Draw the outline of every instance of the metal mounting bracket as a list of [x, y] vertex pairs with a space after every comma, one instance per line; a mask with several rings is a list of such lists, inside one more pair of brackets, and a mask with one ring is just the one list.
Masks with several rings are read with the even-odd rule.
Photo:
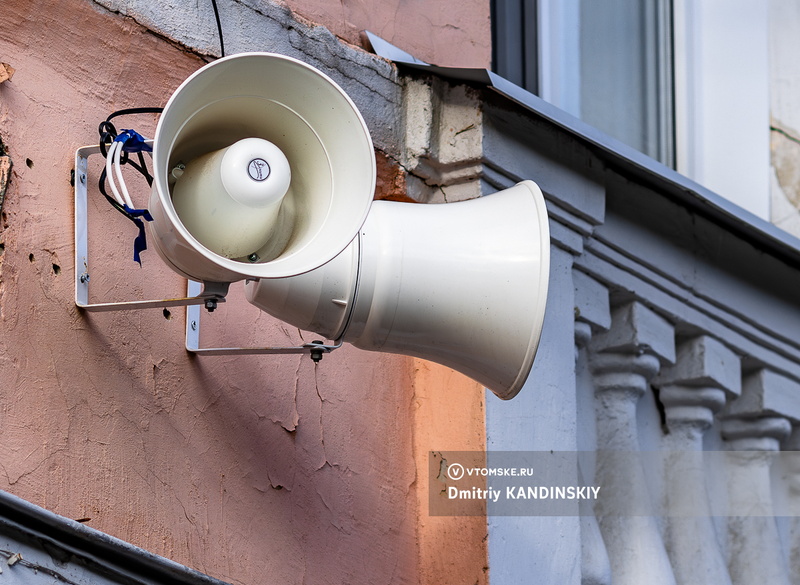
[[74, 220], [75, 224], [75, 303], [79, 308], [93, 312], [97, 312], [195, 305], [216, 306], [216, 303], [224, 302], [228, 286], [217, 283], [207, 283], [203, 290], [191, 297], [185, 297], [114, 302], [89, 303], [90, 261], [88, 253], [88, 156], [101, 153], [98, 145], [80, 147], [76, 152], [74, 184], [75, 206]]
[[186, 333], [186, 348], [189, 352], [200, 355], [294, 354], [308, 354], [316, 362], [320, 361], [323, 355], [342, 346], [341, 340], [332, 345], [317, 341], [299, 346], [281, 347], [217, 347], [201, 348], [200, 341], [201, 307], [212, 311], [220, 303], [225, 301], [229, 283], [201, 283], [189, 280], [186, 297], [113, 302], [89, 303], [90, 261], [88, 253], [88, 160], [91, 155], [101, 154], [99, 145], [83, 146], [76, 150], [75, 159], [74, 193], [75, 199], [75, 305], [82, 309], [91, 312], [99, 312], [187, 306]]
[[[218, 356], [223, 355], [285, 354], [291, 354], [308, 353], [313, 361], [319, 362], [324, 355], [342, 346], [342, 340], [338, 340], [335, 344], [330, 345], [320, 341], [316, 341], [299, 346], [279, 347], [274, 346], [256, 347], [218, 347], [200, 348], [201, 319], [202, 313], [200, 306], [187, 306], [186, 319], [186, 351], [200, 355]], [[191, 297], [199, 293], [201, 289], [201, 283], [189, 280], [186, 294]]]
[[[242, 355], [307, 353], [315, 362], [319, 362], [323, 355], [341, 347], [343, 342], [340, 340], [333, 345], [326, 344], [321, 341], [314, 341], [302, 345], [283, 347], [200, 347], [200, 319], [202, 312], [199, 306], [186, 306], [186, 347], [187, 351], [201, 355]], [[187, 293], [190, 297], [200, 293], [201, 283], [190, 280]]]

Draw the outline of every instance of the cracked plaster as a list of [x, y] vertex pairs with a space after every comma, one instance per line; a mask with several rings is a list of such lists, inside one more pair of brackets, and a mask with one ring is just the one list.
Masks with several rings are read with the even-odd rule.
[[[6, 455], [0, 463], [0, 487], [58, 513], [235, 584], [259, 582], [265, 573], [281, 583], [373, 582], [414, 583], [438, 566], [464, 568], [447, 576], [454, 581], [485, 582], [485, 519], [421, 522], [419, 512], [427, 497], [420, 457], [445, 436], [448, 448], [482, 445], [483, 391], [445, 369], [400, 356], [369, 354], [346, 346], [317, 365], [300, 357], [190, 358], [183, 348], [183, 311], [148, 311], [84, 314], [73, 303], [71, 187], [68, 180], [76, 147], [96, 141], [96, 124], [113, 110], [134, 105], [163, 105], [176, 86], [212, 55], [171, 33], [142, 26], [157, 14], [134, 13], [133, 2], [11, 0], [0, 14], [0, 54], [15, 54], [16, 77], [0, 87], [0, 131], [15, 165], [7, 193], [0, 270], [0, 437]], [[252, 32], [265, 49], [293, 51], [326, 68], [355, 98], [388, 162], [401, 160], [400, 89], [392, 64], [343, 44], [323, 28], [292, 21], [287, 10], [253, 1], [230, 4], [242, 17], [242, 39]], [[95, 200], [92, 205], [93, 294], [104, 300], [160, 297], [181, 292], [182, 282], [147, 250], [142, 270], [130, 263], [130, 226]], [[203, 327], [212, 338], [233, 334], [240, 344], [296, 344], [298, 333], [233, 300]], [[443, 414], [457, 406], [466, 415], [445, 426]], [[152, 135], [154, 117], [130, 121]], [[453, 536], [452, 542], [436, 540], [442, 530]]]

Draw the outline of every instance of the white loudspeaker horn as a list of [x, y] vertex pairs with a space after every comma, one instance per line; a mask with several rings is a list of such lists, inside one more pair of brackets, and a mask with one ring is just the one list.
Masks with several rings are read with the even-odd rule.
[[318, 269], [299, 276], [274, 280], [266, 279], [246, 283], [246, 298], [259, 308], [301, 329], [312, 330], [331, 339], [342, 339], [362, 349], [411, 355], [446, 365], [473, 378], [505, 400], [517, 395], [530, 371], [542, 331], [549, 278], [549, 228], [544, 200], [537, 184], [525, 180], [515, 186], [495, 194], [463, 202], [435, 205], [376, 201], [356, 240], [332, 261]]
[[244, 53], [217, 60], [194, 73], [172, 95], [159, 120], [153, 147], [154, 180], [149, 209], [154, 221], [149, 223], [151, 239], [160, 256], [177, 272], [195, 281], [227, 283], [247, 278], [277, 278], [297, 275], [318, 268], [341, 252], [356, 236], [368, 213], [375, 187], [375, 160], [370, 134], [357, 108], [338, 85], [317, 69], [292, 58], [268, 53]]
[[493, 195], [454, 204], [425, 205], [372, 200], [375, 186], [375, 159], [369, 132], [358, 110], [341, 88], [319, 71], [295, 59], [267, 53], [244, 53], [217, 60], [189, 77], [171, 97], [159, 121], [153, 146], [154, 181], [149, 208], [151, 241], [161, 257], [179, 274], [209, 284], [245, 280], [248, 301], [291, 325], [368, 350], [398, 353], [435, 361], [467, 374], [506, 400], [517, 394], [529, 375], [542, 330], [549, 276], [549, 231], [545, 204], [540, 189], [529, 180]]

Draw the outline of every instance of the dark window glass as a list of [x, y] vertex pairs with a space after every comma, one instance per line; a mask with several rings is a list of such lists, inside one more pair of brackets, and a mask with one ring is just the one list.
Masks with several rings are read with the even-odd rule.
[[[558, 96], [562, 103], [556, 103], [591, 124], [635, 148], [669, 165], [674, 167], [674, 120], [672, 58], [672, 0], [492, 0], [493, 41], [493, 68], [496, 73], [538, 95], [540, 87], [558, 85], [553, 94]], [[550, 12], [558, 9], [561, 20], [559, 30], [548, 30], [550, 47], [541, 46], [537, 27], [548, 24], [538, 22], [542, 6], [546, 3]], [[547, 71], [556, 71], [560, 81], [539, 79], [539, 75]]]

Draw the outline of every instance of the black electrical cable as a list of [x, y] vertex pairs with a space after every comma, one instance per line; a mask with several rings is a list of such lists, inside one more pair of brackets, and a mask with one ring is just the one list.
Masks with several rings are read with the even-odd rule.
[[[163, 112], [163, 108], [159, 107], [141, 107], [137, 108], [129, 108], [116, 111], [109, 115], [106, 120], [100, 123], [98, 130], [100, 137], [100, 146], [101, 152], [105, 159], [107, 155], [107, 148], [117, 136], [117, 129], [111, 121], [115, 117], [126, 115], [132, 115], [150, 113], [159, 114]], [[125, 161], [121, 160], [121, 164], [127, 163], [127, 153], [123, 153], [123, 157]]]
[[[157, 107], [138, 107], [118, 110], [109, 115], [98, 127], [98, 132], [100, 136], [99, 146], [104, 159], [108, 156], [108, 148], [118, 136], [117, 130], [111, 120], [119, 116], [143, 114], [158, 114], [163, 112], [163, 108]], [[106, 192], [107, 171], [104, 165], [99, 178], [99, 191], [112, 206], [116, 210], [139, 226], [140, 220], [137, 215], [128, 210]], [[149, 186], [152, 186], [153, 178], [147, 167], [143, 152], [138, 152], [138, 163], [134, 162], [130, 157], [128, 153], [123, 151], [120, 156], [120, 165], [128, 164], [143, 175]]]
[[223, 35], [221, 23], [217, 4], [217, 0], [211, 0], [215, 16], [218, 31], [220, 47], [221, 57], [225, 57], [225, 52]]

